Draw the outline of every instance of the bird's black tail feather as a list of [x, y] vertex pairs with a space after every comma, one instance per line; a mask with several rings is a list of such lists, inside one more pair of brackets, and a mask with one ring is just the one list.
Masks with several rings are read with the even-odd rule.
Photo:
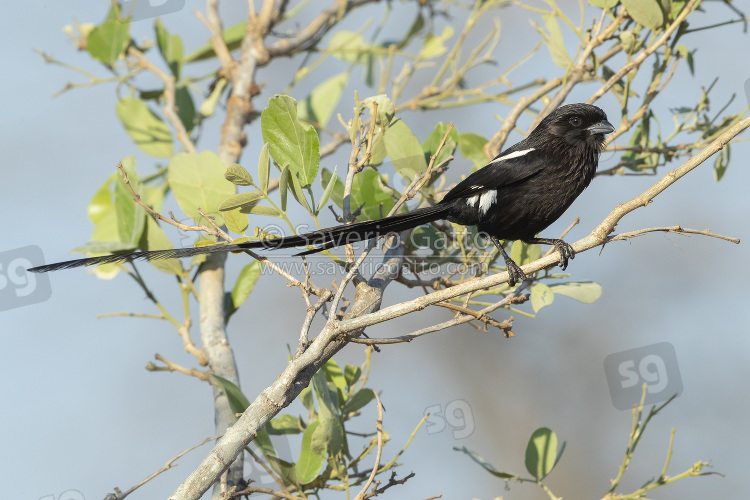
[[272, 250], [305, 246], [315, 247], [302, 252], [296, 255], [306, 255], [343, 245], [371, 239], [391, 233], [396, 233], [444, 218], [449, 210], [449, 205], [438, 204], [434, 206], [419, 209], [378, 220], [360, 222], [323, 229], [304, 234], [261, 241], [255, 241], [236, 244], [214, 245], [198, 247], [138, 252], [126, 254], [114, 254], [96, 257], [79, 259], [40, 266], [28, 270], [32, 272], [39, 273], [79, 267], [144, 260], [154, 260], [189, 257], [217, 253], [242, 251], [246, 249], [267, 249]]

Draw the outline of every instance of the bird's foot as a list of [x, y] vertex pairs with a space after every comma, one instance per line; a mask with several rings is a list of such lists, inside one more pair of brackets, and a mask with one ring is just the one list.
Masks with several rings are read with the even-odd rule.
[[556, 239], [558, 240], [554, 240], [554, 246], [560, 256], [560, 266], [563, 271], [565, 270], [568, 264], [569, 259], [574, 259], [576, 253], [572, 246], [561, 239]]
[[515, 286], [516, 282], [520, 282], [527, 281], [529, 278], [525, 274], [521, 268], [512, 260], [508, 258], [505, 260], [507, 271], [509, 274], [509, 286]]

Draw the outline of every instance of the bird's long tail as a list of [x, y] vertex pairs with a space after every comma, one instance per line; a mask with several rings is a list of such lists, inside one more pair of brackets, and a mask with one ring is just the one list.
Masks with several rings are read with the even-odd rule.
[[216, 253], [235, 252], [251, 249], [265, 249], [272, 250], [308, 246], [314, 247], [296, 255], [306, 255], [343, 245], [371, 239], [391, 233], [396, 233], [419, 226], [426, 223], [445, 218], [450, 208], [448, 204], [438, 204], [433, 206], [414, 210], [382, 219], [337, 226], [299, 235], [265, 240], [232, 244], [126, 253], [79, 259], [40, 266], [28, 269], [32, 272], [39, 273], [79, 267], [144, 260], [154, 260], [189, 257]]

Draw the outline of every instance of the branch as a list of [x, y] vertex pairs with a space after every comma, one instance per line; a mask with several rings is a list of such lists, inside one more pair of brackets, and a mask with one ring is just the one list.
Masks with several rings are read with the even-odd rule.
[[[355, 500], [363, 500], [366, 496], [367, 490], [372, 483], [380, 467], [380, 462], [382, 454], [382, 449], [384, 442], [383, 430], [382, 426], [383, 418], [383, 406], [378, 394], [374, 390], [372, 391], [377, 402], [377, 408], [378, 416], [376, 421], [377, 441], [377, 451], [376, 453], [375, 464], [367, 481], [361, 491], [355, 498]], [[375, 492], [376, 488], [373, 488], [373, 497]]]

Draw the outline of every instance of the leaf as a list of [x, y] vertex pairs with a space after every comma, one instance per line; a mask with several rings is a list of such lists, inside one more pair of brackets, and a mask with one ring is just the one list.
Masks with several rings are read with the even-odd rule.
[[[140, 242], [139, 247], [144, 251], [169, 249], [174, 247], [167, 237], [158, 222], [146, 214], [146, 227]], [[142, 187], [142, 197], [144, 202], [156, 211], [160, 211], [165, 193], [165, 188], [149, 186], [144, 184]], [[157, 259], [148, 261], [150, 265], [162, 272], [173, 275], [182, 273], [184, 269], [181, 263], [180, 259]]]
[[113, 241], [90, 241], [83, 245], [76, 247], [71, 251], [75, 253], [90, 254], [101, 254], [114, 253], [122, 251], [131, 251], [136, 249], [135, 245], [128, 243], [124, 243]]
[[361, 64], [366, 64], [368, 53], [371, 49], [371, 47], [360, 34], [347, 30], [339, 30], [330, 38], [328, 51], [335, 57], [341, 60]]
[[338, 388], [342, 390], [346, 390], [346, 381], [342, 372], [340, 368], [333, 358], [330, 358], [323, 366], [322, 368], [326, 375], [326, 379], [334, 384]]
[[270, 99], [268, 107], [261, 112], [261, 124], [263, 140], [269, 143], [271, 156], [280, 165], [289, 164], [291, 172], [297, 175], [303, 187], [309, 186], [314, 181], [319, 167], [320, 157], [318, 134], [312, 126], [303, 124], [297, 119], [296, 101], [289, 96], [279, 95]]
[[233, 413], [242, 413], [249, 407], [250, 403], [237, 385], [223, 377], [211, 373], [211, 377], [218, 382], [219, 386], [223, 391], [227, 397], [228, 402]]
[[418, 56], [421, 59], [431, 59], [445, 54], [448, 50], [443, 43], [454, 35], [454, 29], [449, 25], [445, 26], [441, 35], [436, 35], [432, 33], [427, 33], [425, 36], [422, 47]]
[[311, 122], [319, 128], [325, 127], [334, 111], [340, 100], [344, 89], [348, 82], [349, 72], [347, 71], [325, 80], [315, 87], [310, 94], [301, 104], [297, 110], [298, 118], [305, 121]]
[[185, 153], [179, 153], [171, 158], [168, 167], [168, 183], [182, 211], [197, 221], [201, 218], [197, 208], [201, 208], [204, 213], [215, 217], [214, 222], [221, 227], [223, 223], [223, 218], [219, 212], [219, 205], [229, 197], [235, 194], [235, 187], [224, 178], [225, 165], [214, 152], [206, 151], [199, 154]]
[[649, 28], [653, 31], [657, 30], [663, 25], [664, 21], [663, 12], [657, 0], [621, 0], [622, 5], [625, 9], [628, 15], [638, 23]]
[[319, 422], [319, 426], [314, 430], [312, 438], [312, 450], [325, 456], [326, 451], [332, 456], [336, 455], [341, 450], [344, 440], [344, 430], [340, 422], [335, 417], [327, 416], [323, 416]]
[[500, 478], [507, 480], [519, 478], [519, 476], [514, 474], [497, 471], [493, 466], [476, 453], [470, 450], [465, 447], [460, 448], [454, 447], [453, 450], [461, 452], [465, 454], [487, 471], [493, 475]]
[[253, 184], [253, 180], [250, 173], [243, 167], [240, 165], [235, 163], [228, 166], [225, 171], [224, 176], [226, 179], [236, 185], [248, 186]]
[[292, 181], [291, 185], [292, 187], [291, 191], [293, 196], [302, 207], [306, 209], [309, 213], [313, 213], [310, 207], [303, 191], [299, 180], [297, 175], [290, 171], [288, 174], [288, 176]]
[[155, 33], [158, 47], [161, 54], [176, 79], [179, 79], [184, 56], [183, 45], [180, 35], [171, 35], [165, 28], [161, 19], [157, 18], [154, 23]]
[[278, 217], [282, 217], [282, 214], [276, 208], [260, 205], [251, 205], [246, 207], [240, 208], [240, 212], [251, 215], [258, 215]]
[[474, 133], [469, 132], [458, 134], [458, 146], [460, 151], [463, 156], [473, 162], [475, 167], [480, 167], [487, 164], [487, 158], [483, 150], [484, 145], [489, 141], [482, 136]]
[[263, 198], [263, 194], [256, 191], [252, 192], [245, 192], [233, 195], [225, 200], [219, 205], [218, 209], [223, 212], [239, 208], [243, 208], [255, 203], [259, 200]]
[[325, 461], [325, 454], [321, 455], [316, 452], [312, 447], [312, 441], [313, 435], [319, 425], [319, 422], [313, 422], [308, 426], [303, 435], [300, 454], [295, 466], [297, 478], [300, 484], [306, 484], [311, 482], [318, 476]]
[[110, 188], [111, 183], [120, 177], [115, 173], [110, 175], [91, 200], [87, 208], [87, 214], [92, 223], [96, 224], [102, 221], [110, 212], [114, 213], [114, 205], [112, 201], [112, 194]]
[[287, 206], [287, 197], [289, 186], [289, 178], [290, 174], [288, 165], [285, 165], [282, 170], [280, 176], [279, 190], [280, 198], [280, 204], [282, 212], [286, 212]]
[[260, 277], [262, 264], [258, 261], [254, 261], [244, 267], [243, 267], [232, 290], [232, 304], [235, 311], [244, 303], [251, 293], [259, 277]]
[[418, 173], [423, 172], [427, 169], [427, 165], [422, 147], [419, 141], [408, 126], [402, 120], [398, 120], [390, 125], [384, 135], [384, 142], [386, 150], [396, 170], [402, 178], [411, 181]]
[[[243, 21], [227, 28], [222, 31], [222, 37], [229, 51], [239, 48], [247, 30], [247, 21]], [[216, 57], [211, 40], [210, 40], [207, 44], [191, 53], [185, 58], [185, 62], [196, 62]]]
[[300, 419], [289, 414], [285, 414], [272, 419], [266, 429], [269, 435], [277, 435], [298, 434], [302, 432], [300, 425]]
[[313, 377], [313, 386], [316, 398], [319, 404], [319, 416], [323, 416], [324, 414], [335, 415], [337, 414], [338, 410], [335, 393], [332, 393], [328, 386], [325, 374], [321, 369]]
[[383, 129], [387, 128], [395, 115], [395, 108], [389, 98], [386, 94], [380, 94], [375, 96], [369, 97], [364, 100], [361, 105], [369, 109], [372, 114], [372, 112], [376, 103], [378, 116], [376, 122]]
[[546, 31], [532, 22], [533, 26], [540, 34], [554, 64], [562, 68], [567, 68], [572, 63], [566, 49], [564, 39], [557, 18], [554, 14], [546, 14], [542, 15]]
[[344, 370], [344, 375], [346, 382], [347, 387], [351, 387], [355, 385], [359, 379], [362, 373], [361, 367], [352, 366], [347, 364]]
[[554, 299], [554, 294], [550, 288], [550, 287], [542, 283], [539, 283], [532, 288], [531, 293], [531, 304], [534, 311], [536, 313], [542, 308], [553, 303]]
[[188, 133], [192, 130], [195, 125], [195, 118], [196, 112], [194, 103], [190, 93], [187, 87], [182, 85], [177, 85], [175, 92], [175, 104], [177, 108], [177, 113], [180, 120]]
[[265, 143], [261, 150], [258, 165], [258, 172], [260, 184], [259, 188], [262, 192], [267, 193], [268, 191], [270, 164], [269, 147], [269, 143]]
[[534, 431], [531, 436], [528, 443], [525, 458], [525, 464], [528, 471], [532, 476], [539, 480], [547, 476], [555, 466], [558, 457], [557, 450], [557, 437], [554, 432], [547, 428], [543, 427]]
[[[435, 154], [440, 144], [448, 129], [449, 125], [441, 122], [438, 122], [434, 129], [425, 140], [422, 146], [425, 156], [425, 161], [429, 163], [431, 156]], [[434, 161], [434, 166], [439, 165], [454, 153], [458, 142], [458, 133], [454, 126], [450, 132], [440, 152]]]
[[204, 117], [209, 117], [214, 114], [216, 105], [227, 83], [226, 78], [220, 78], [209, 95], [201, 104], [199, 108], [200, 114]]
[[[355, 210], [362, 206], [362, 214], [363, 220], [367, 219], [372, 220], [379, 218], [381, 211], [381, 203], [383, 214], [387, 214], [394, 206], [393, 198], [388, 194], [384, 192], [379, 181], [379, 175], [375, 170], [370, 168], [363, 171], [354, 176], [350, 204], [351, 202], [351, 209]], [[337, 188], [332, 191], [332, 198], [336, 195]], [[419, 157], [423, 160], [423, 155]], [[343, 185], [341, 191], [343, 194]]]
[[95, 27], [88, 35], [86, 41], [86, 48], [92, 57], [107, 65], [112, 65], [124, 52], [127, 47], [130, 40], [130, 35], [129, 31], [130, 23], [116, 20], [111, 10], [108, 19], [101, 24]]
[[[146, 222], [146, 211], [139, 205], [135, 202], [131, 193], [123, 179], [118, 176], [115, 186], [114, 193], [114, 204], [116, 216], [119, 241], [123, 243], [137, 245], [145, 228]], [[123, 168], [127, 173], [131, 188], [137, 193], [141, 191], [140, 181], [135, 169], [135, 158], [130, 155], [121, 161]]]
[[157, 158], [166, 158], [171, 156], [173, 151], [173, 145], [171, 131], [165, 122], [158, 116], [141, 100], [131, 97], [125, 97], [117, 101], [116, 112], [118, 117], [124, 126], [128, 134], [137, 146], [146, 153]]
[[375, 398], [373, 390], [368, 388], [363, 388], [357, 392], [347, 400], [342, 409], [342, 414], [349, 414], [357, 411], [366, 406], [366, 405]]
[[610, 9], [614, 7], [620, 1], [618, 0], [589, 0], [589, 3], [592, 5], [603, 9], [608, 8]]
[[240, 208], [237, 208], [232, 210], [226, 211], [223, 214], [225, 224], [230, 231], [236, 234], [244, 234], [245, 228], [246, 230], [249, 224], [247, 215], [240, 212]]
[[583, 303], [592, 303], [601, 297], [602, 293], [602, 287], [597, 282], [572, 282], [549, 285], [550, 290], [555, 294], [563, 295]]
[[541, 256], [541, 246], [538, 244], [527, 244], [519, 240], [513, 242], [510, 255], [512, 260], [521, 266], [539, 259]]
[[728, 143], [719, 153], [716, 158], [714, 166], [714, 178], [716, 182], [721, 180], [729, 164], [731, 155], [730, 150], [730, 146]]
[[[336, 172], [337, 167], [334, 167], [333, 173], [327, 175], [330, 177], [325, 188], [321, 198], [319, 202], [315, 213], [316, 215], [322, 210], [329, 199], [332, 192], [338, 180]], [[321, 182], [324, 182], [322, 175], [321, 177]]]

